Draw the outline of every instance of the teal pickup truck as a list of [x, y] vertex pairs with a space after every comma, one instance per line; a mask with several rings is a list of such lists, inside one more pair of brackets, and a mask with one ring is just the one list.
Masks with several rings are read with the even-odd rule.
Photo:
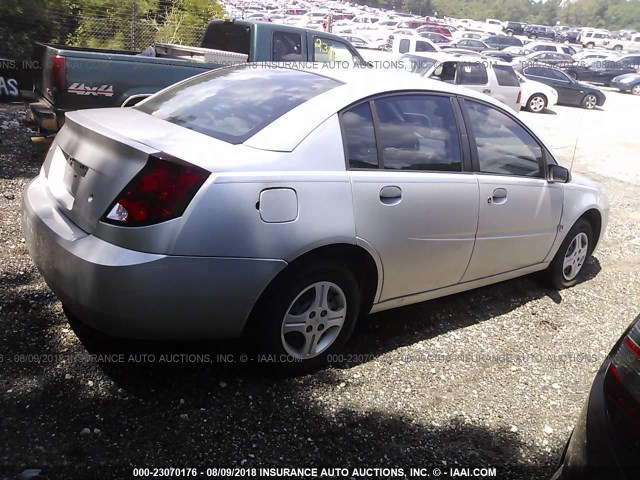
[[56, 132], [64, 122], [64, 112], [90, 108], [131, 106], [152, 94], [174, 83], [208, 70], [245, 62], [324, 62], [328, 61], [356, 63], [364, 66], [365, 62], [355, 48], [343, 38], [324, 32], [264, 22], [225, 19], [210, 21], [200, 47], [158, 43], [141, 53], [128, 51], [94, 49], [36, 44], [33, 60], [33, 90], [21, 91], [22, 99], [28, 104], [30, 116], [39, 126], [42, 131]]

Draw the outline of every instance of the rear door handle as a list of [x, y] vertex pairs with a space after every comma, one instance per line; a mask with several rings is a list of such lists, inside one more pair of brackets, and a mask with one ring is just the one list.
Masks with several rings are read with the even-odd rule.
[[498, 205], [503, 204], [507, 201], [507, 190], [504, 188], [498, 188], [493, 191], [493, 195], [489, 197], [488, 197], [487, 201], [489, 204], [493, 203]]
[[486, 94], [487, 94], [491, 93], [491, 89], [484, 89], [482, 92]]
[[402, 191], [400, 187], [396, 186], [384, 186], [380, 191], [379, 197], [381, 202], [386, 205], [393, 205], [397, 204], [401, 201], [402, 195]]

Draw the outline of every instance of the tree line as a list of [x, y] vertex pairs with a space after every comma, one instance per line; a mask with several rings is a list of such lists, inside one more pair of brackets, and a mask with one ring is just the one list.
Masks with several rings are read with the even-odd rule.
[[89, 47], [140, 50], [157, 41], [190, 44], [196, 44], [209, 20], [223, 16], [223, 7], [214, 0], [1, 0], [0, 5], [0, 57], [17, 59], [30, 57], [33, 42], [41, 42]]
[[605, 28], [610, 30], [629, 29], [640, 30], [640, 0], [548, 0], [544, 1], [526, 0], [361, 0], [366, 5], [424, 15], [448, 16], [458, 18], [469, 18], [482, 21], [488, 18], [496, 18], [504, 21], [508, 20], [524, 22], [530, 24], [539, 24], [552, 26], [557, 24], [584, 27]]

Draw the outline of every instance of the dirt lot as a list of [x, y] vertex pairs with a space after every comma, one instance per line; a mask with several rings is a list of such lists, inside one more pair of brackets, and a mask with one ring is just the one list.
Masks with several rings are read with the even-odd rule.
[[[616, 339], [639, 312], [640, 278], [640, 147], [636, 120], [640, 98], [610, 91], [604, 110], [592, 111], [558, 106], [549, 114], [521, 113], [554, 147], [568, 166], [579, 135], [574, 171], [586, 174], [606, 185], [613, 206], [606, 238], [587, 267], [587, 280], [572, 289], [559, 292], [546, 289], [528, 277], [458, 295], [372, 316], [360, 325], [342, 361], [321, 372], [298, 378], [277, 378], [254, 366], [216, 362], [218, 352], [240, 354], [244, 346], [236, 342], [180, 345], [122, 343], [127, 362], [101, 362], [86, 356], [88, 350], [70, 327], [59, 302], [51, 294], [29, 258], [20, 233], [20, 194], [28, 179], [37, 174], [45, 149], [29, 143], [19, 106], [0, 105], [0, 153], [0, 446], [0, 477], [13, 478], [28, 468], [42, 469], [38, 478], [132, 478], [131, 467], [199, 467], [270, 466], [305, 467], [402, 467], [407, 475], [410, 468], [497, 467], [498, 478], [549, 479], [589, 390], [594, 373]], [[186, 352], [196, 356], [197, 362], [160, 363], [160, 354]], [[129, 358], [130, 351], [152, 352], [156, 359]], [[85, 340], [91, 352], [96, 347]]]

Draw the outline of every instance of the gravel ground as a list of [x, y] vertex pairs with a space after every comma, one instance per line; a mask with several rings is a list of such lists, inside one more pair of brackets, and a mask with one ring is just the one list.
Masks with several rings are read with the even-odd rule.
[[[549, 479], [587, 395], [593, 376], [614, 342], [639, 311], [636, 303], [640, 290], [640, 164], [637, 132], [631, 132], [640, 98], [611, 92], [604, 109], [590, 112], [557, 106], [554, 113], [539, 115], [522, 113], [556, 149], [564, 162], [570, 162], [577, 135], [580, 139], [574, 168], [605, 184], [613, 206], [607, 235], [587, 267], [587, 280], [571, 289], [559, 292], [546, 289], [529, 276], [471, 292], [370, 316], [360, 324], [341, 362], [313, 375], [281, 379], [252, 364], [216, 362], [217, 353], [239, 355], [244, 348], [239, 342], [189, 344], [127, 343], [117, 344], [127, 362], [104, 362], [86, 355], [101, 351], [100, 346], [77, 327], [81, 342], [28, 256], [20, 231], [20, 194], [29, 178], [37, 174], [46, 147], [30, 144], [20, 105], [0, 105], [0, 446], [0, 477], [15, 478], [27, 468], [41, 469], [39, 478], [132, 478], [132, 467], [199, 467], [204, 474], [207, 467], [378, 467], [411, 468], [496, 467], [499, 479]], [[165, 355], [197, 355], [198, 362], [161, 362]], [[391, 477], [394, 472], [368, 472], [367, 478]], [[147, 357], [129, 357], [142, 351], [155, 356], [154, 363]]]

